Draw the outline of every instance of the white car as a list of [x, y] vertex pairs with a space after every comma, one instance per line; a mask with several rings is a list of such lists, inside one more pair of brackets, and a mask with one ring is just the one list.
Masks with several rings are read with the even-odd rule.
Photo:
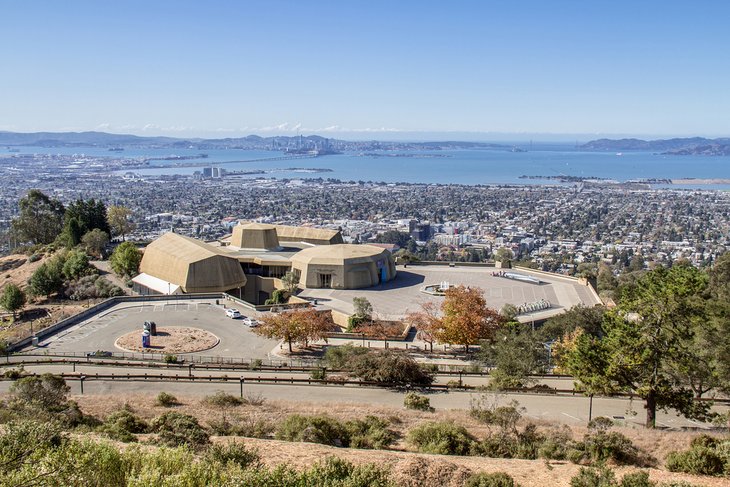
[[235, 319], [239, 318], [242, 316], [240, 312], [236, 309], [230, 308], [225, 311], [226, 315], [230, 318]]
[[243, 323], [247, 326], [251, 328], [254, 328], [259, 326], [259, 322], [255, 319], [249, 317], [245, 317], [247, 318], [244, 318]]

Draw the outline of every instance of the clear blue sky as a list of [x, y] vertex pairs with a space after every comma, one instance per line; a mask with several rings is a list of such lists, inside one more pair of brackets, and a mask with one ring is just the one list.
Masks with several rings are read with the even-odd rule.
[[0, 7], [0, 130], [28, 131], [93, 130], [188, 137], [284, 133], [319, 133], [352, 138], [451, 134], [509, 138], [513, 134], [730, 135], [730, 2], [712, 1], [413, 1], [287, 0], [243, 1], [3, 1]]

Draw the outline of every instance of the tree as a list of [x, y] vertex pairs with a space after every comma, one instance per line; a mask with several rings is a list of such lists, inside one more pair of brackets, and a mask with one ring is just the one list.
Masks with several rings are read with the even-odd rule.
[[12, 221], [12, 228], [20, 240], [30, 242], [34, 244], [48, 244], [53, 242], [62, 231], [65, 208], [61, 202], [50, 198], [39, 190], [30, 190], [27, 195], [19, 201], [20, 215]]
[[498, 331], [493, 342], [484, 342], [479, 353], [479, 358], [487, 364], [494, 367], [490, 374], [490, 387], [496, 389], [519, 388], [526, 387], [536, 382], [529, 376], [539, 373], [543, 373], [547, 362], [547, 353], [543, 344], [529, 327], [518, 324], [514, 324]]
[[0, 296], [0, 307], [13, 314], [13, 319], [16, 319], [16, 312], [24, 307], [26, 303], [26, 298], [25, 294], [17, 285], [10, 283], [4, 287]]
[[421, 304], [421, 311], [409, 313], [405, 318], [405, 321], [417, 330], [416, 338], [428, 344], [431, 352], [433, 352], [433, 346], [436, 339], [435, 336], [441, 326], [441, 322], [436, 305], [431, 301]]
[[63, 283], [63, 259], [58, 256], [40, 265], [31, 276], [28, 282], [30, 292], [35, 296], [43, 296], [50, 297], [50, 295], [61, 290]]
[[109, 242], [109, 235], [100, 229], [94, 229], [84, 234], [81, 240], [86, 250], [94, 256], [98, 258], [102, 257], [106, 246]]
[[367, 298], [363, 297], [354, 297], [353, 300], [354, 316], [358, 318], [361, 321], [368, 321], [372, 320], [373, 309], [372, 305]]
[[707, 414], [707, 405], [695, 400], [691, 388], [676, 378], [674, 372], [679, 368], [691, 366], [693, 357], [688, 348], [694, 338], [693, 330], [705, 320], [705, 307], [700, 296], [706, 286], [706, 278], [698, 269], [682, 266], [669, 269], [659, 268], [644, 275], [622, 298], [616, 308], [607, 312], [602, 323], [603, 337], [580, 332], [567, 344], [563, 344], [555, 349], [559, 366], [575, 377], [588, 393], [604, 393], [631, 392], [645, 401], [647, 427], [654, 428], [657, 409], [673, 408], [685, 416], [701, 418]]
[[598, 335], [602, 334], [602, 329], [603, 317], [606, 309], [602, 306], [587, 307], [583, 305], [578, 305], [571, 308], [566, 312], [548, 319], [544, 325], [538, 329], [538, 335], [543, 342], [559, 339], [579, 327], [591, 335]]
[[112, 270], [121, 277], [132, 277], [138, 274], [139, 270], [139, 267], [142, 257], [141, 253], [133, 243], [129, 242], [124, 242], [116, 247], [109, 260]]
[[261, 319], [261, 324], [253, 331], [262, 336], [284, 340], [288, 343], [289, 353], [293, 352], [292, 344], [297, 343], [307, 347], [310, 341], [314, 341], [326, 338], [326, 333], [332, 331], [335, 325], [327, 315], [313, 308], [304, 308], [278, 314], [269, 314]]
[[299, 280], [299, 276], [295, 272], [289, 271], [281, 278], [282, 283], [285, 287], [286, 291], [291, 295], [294, 295], [298, 289]]
[[421, 312], [408, 314], [407, 320], [439, 342], [456, 344], [465, 346], [467, 353], [470, 346], [484, 339], [492, 339], [496, 331], [503, 322], [503, 318], [497, 312], [487, 306], [481, 289], [462, 286], [449, 288], [445, 293], [445, 298], [440, 307], [441, 315], [437, 314], [435, 308], [432, 304], [426, 303], [422, 306]]
[[66, 256], [66, 258], [62, 268], [62, 272], [65, 277], [70, 280], [77, 279], [83, 275], [89, 268], [89, 264], [90, 258], [86, 253], [80, 250], [71, 250]]
[[84, 230], [81, 224], [77, 218], [72, 217], [66, 219], [61, 233], [58, 238], [58, 242], [62, 245], [70, 249], [78, 245], [81, 241]]
[[512, 259], [514, 255], [511, 249], [504, 247], [500, 247], [494, 254], [494, 260], [498, 262], [508, 262]]
[[77, 243], [84, 234], [94, 229], [99, 229], [110, 235], [110, 229], [107, 217], [107, 210], [105, 204], [100, 200], [91, 199], [89, 200], [78, 199], [67, 207], [64, 217], [66, 223], [73, 219], [77, 220], [80, 231]]
[[130, 219], [132, 212], [129, 208], [118, 205], [113, 205], [108, 208], [107, 213], [108, 222], [112, 232], [112, 235], [117, 236], [121, 236], [123, 241], [125, 240], [125, 236], [136, 228], [136, 226]]

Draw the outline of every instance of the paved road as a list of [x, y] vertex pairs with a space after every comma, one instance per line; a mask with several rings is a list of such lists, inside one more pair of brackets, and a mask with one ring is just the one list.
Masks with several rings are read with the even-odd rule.
[[[275, 385], [245, 383], [246, 393], [260, 394], [267, 399], [324, 403], [348, 403], [381, 405], [402, 408], [404, 392], [399, 391], [371, 388], [333, 386]], [[530, 418], [573, 424], [584, 424], [588, 421], [589, 399], [581, 396], [553, 396], [530, 394], [488, 394], [489, 399], [504, 405], [515, 399], [526, 410], [525, 415]], [[137, 381], [133, 382], [94, 381], [87, 380], [84, 384], [84, 394], [112, 394], [143, 393], [156, 394], [161, 391], [182, 395], [203, 396], [221, 390], [234, 394], [240, 394], [239, 383], [190, 383]], [[600, 416], [623, 417], [627, 424], [643, 425], [644, 413], [642, 402], [615, 398], [595, 398], [593, 402], [593, 417]], [[479, 393], [453, 391], [429, 394], [432, 406], [438, 409], [468, 409], [473, 398], [479, 398]], [[676, 428], [685, 427], [706, 427], [706, 425], [659, 411], [658, 422], [660, 426]], [[142, 369], [136, 368], [122, 369], [94, 366], [77, 366], [76, 371], [90, 374], [127, 373], [139, 373]], [[27, 366], [26, 370], [36, 372], [72, 372], [72, 366]], [[243, 376], [247, 377], [264, 376], [264, 372], [253, 371], [242, 373], [238, 372], [228, 374], [234, 377]], [[79, 381], [68, 381], [74, 395], [80, 393]], [[218, 371], [195, 371], [202, 377], [210, 375], [223, 375]], [[8, 392], [11, 382], [0, 382], [0, 392]], [[721, 412], [729, 411], [727, 406], [721, 406], [716, 409]], [[146, 369], [146, 372], [158, 374], [163, 371]], [[298, 374], [276, 374], [280, 377]], [[635, 416], [628, 414], [631, 409], [635, 412]]]

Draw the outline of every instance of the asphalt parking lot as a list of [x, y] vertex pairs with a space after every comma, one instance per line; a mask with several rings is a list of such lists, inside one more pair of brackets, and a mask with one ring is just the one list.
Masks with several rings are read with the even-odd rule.
[[[115, 346], [115, 340], [122, 335], [139, 329], [141, 335], [143, 321], [154, 321], [158, 327], [173, 326], [186, 326], [204, 329], [216, 335], [221, 341], [211, 349], [195, 353], [202, 355], [259, 359], [266, 359], [274, 348], [278, 346], [278, 341], [260, 337], [243, 324], [242, 319], [231, 319], [226, 316], [223, 306], [215, 304], [214, 300], [205, 301], [155, 302], [142, 305], [123, 303], [116, 306], [79, 324], [70, 327], [40, 342], [39, 347], [25, 350], [39, 352], [90, 352], [99, 350], [119, 352], [123, 351]], [[245, 310], [239, 309], [245, 317]]]

